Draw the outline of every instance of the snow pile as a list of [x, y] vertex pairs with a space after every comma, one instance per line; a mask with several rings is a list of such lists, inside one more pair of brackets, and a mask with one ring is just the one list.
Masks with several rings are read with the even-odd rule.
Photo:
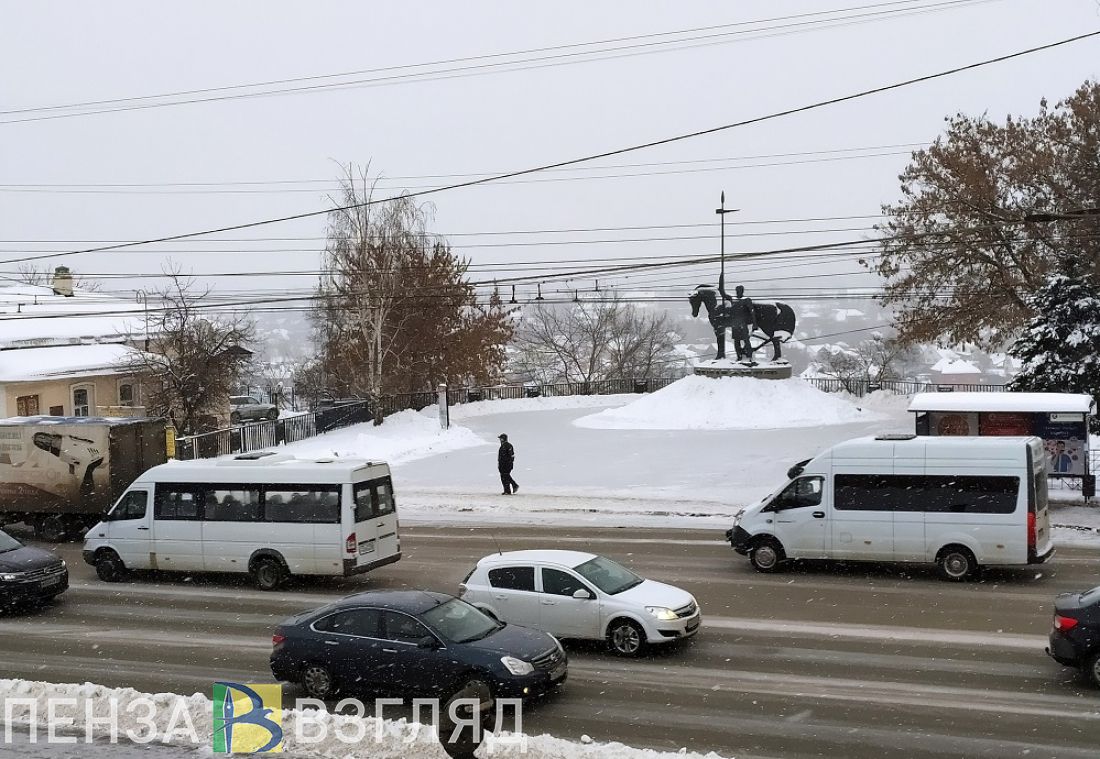
[[[38, 742], [46, 741], [52, 703], [52, 721], [57, 738], [65, 736], [88, 750], [87, 739], [111, 739], [113, 727], [119, 740], [152, 738], [154, 744], [166, 744], [209, 751], [212, 746], [213, 704], [205, 695], [146, 694], [130, 689], [116, 689], [90, 684], [60, 684], [0, 678], [0, 700], [11, 725], [36, 730]], [[340, 757], [369, 755], [373, 759], [445, 759], [446, 755], [428, 727], [406, 721], [285, 709], [281, 719], [285, 753], [303, 759], [333, 759]], [[616, 743], [596, 743], [585, 737], [578, 743], [548, 736], [522, 737], [505, 735], [488, 737], [479, 753], [488, 756], [509, 756], [541, 759], [720, 759], [717, 754], [675, 753], [632, 748]], [[72, 755], [84, 755], [79, 749]]]
[[850, 401], [821, 391], [800, 379], [768, 380], [749, 378], [712, 378], [689, 376], [620, 408], [610, 409], [577, 420], [573, 423], [582, 427], [608, 429], [652, 429], [667, 430], [690, 429], [710, 430], [727, 429], [770, 429], [835, 425], [880, 420], [882, 415], [859, 407]]
[[[614, 394], [606, 395], [545, 396], [533, 398], [490, 400], [451, 405], [449, 418], [453, 421], [503, 413], [600, 408], [606, 408], [624, 405], [639, 397], [634, 394]], [[434, 406], [421, 413], [434, 415], [438, 412]]]
[[394, 464], [461, 449], [485, 444], [484, 440], [467, 428], [453, 425], [447, 430], [441, 429], [437, 416], [408, 410], [386, 417], [383, 425], [375, 426], [370, 423], [355, 425], [284, 446], [280, 450], [299, 457], [321, 457], [325, 456], [360, 457]]

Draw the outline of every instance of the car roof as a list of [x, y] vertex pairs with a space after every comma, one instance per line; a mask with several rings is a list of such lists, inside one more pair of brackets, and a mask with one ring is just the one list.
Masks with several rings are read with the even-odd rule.
[[428, 591], [386, 590], [382, 591], [370, 591], [351, 595], [337, 601], [328, 608], [336, 609], [359, 606], [370, 606], [404, 612], [415, 616], [423, 613], [447, 601], [452, 600], [453, 596], [443, 593]]
[[540, 563], [553, 564], [572, 568], [598, 557], [593, 553], [564, 550], [519, 550], [494, 554], [484, 557], [478, 562], [478, 566], [493, 566], [516, 563]]

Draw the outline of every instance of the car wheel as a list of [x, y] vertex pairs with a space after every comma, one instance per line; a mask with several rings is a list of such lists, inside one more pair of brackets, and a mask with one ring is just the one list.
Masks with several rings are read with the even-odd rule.
[[310, 697], [323, 700], [335, 692], [335, 682], [331, 673], [327, 667], [314, 663], [304, 666], [301, 675], [301, 684]]
[[266, 414], [266, 418], [271, 421], [277, 420], [279, 416], [279, 413], [277, 409], [272, 409]]
[[65, 541], [69, 535], [69, 526], [64, 516], [55, 514], [45, 517], [38, 523], [36, 532], [41, 539], [48, 542], [57, 543]]
[[276, 589], [285, 581], [287, 574], [280, 562], [272, 557], [261, 557], [254, 562], [251, 571], [254, 582], [259, 589], [267, 591]]
[[940, 575], [942, 579], [954, 582], [962, 582], [972, 578], [977, 572], [977, 563], [972, 553], [967, 549], [960, 546], [948, 546], [941, 551], [937, 561]]
[[757, 543], [750, 551], [748, 556], [750, 563], [757, 572], [768, 573], [776, 572], [786, 557], [781, 545], [775, 539], [767, 538]]
[[99, 579], [106, 582], [118, 582], [124, 580], [127, 574], [127, 569], [118, 554], [110, 550], [104, 550], [96, 554], [94, 560], [94, 566]]
[[610, 626], [608, 632], [608, 642], [611, 649], [614, 653], [624, 656], [640, 656], [644, 651], [646, 640], [644, 631], [637, 623], [627, 619], [621, 619], [613, 622]]
[[1100, 651], [1098, 651], [1087, 660], [1084, 668], [1084, 672], [1092, 684], [1096, 687], [1100, 687]]

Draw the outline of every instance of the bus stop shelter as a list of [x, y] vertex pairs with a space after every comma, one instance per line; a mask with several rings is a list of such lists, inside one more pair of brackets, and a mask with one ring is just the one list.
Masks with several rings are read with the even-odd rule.
[[916, 435], [941, 436], [945, 435], [980, 436], [1034, 435], [1043, 439], [1047, 455], [1048, 476], [1063, 478], [1081, 478], [1083, 494], [1091, 497], [1094, 493], [1094, 478], [1090, 472], [1088, 422], [1096, 410], [1095, 398], [1085, 394], [991, 392], [939, 392], [916, 394], [907, 409], [915, 415]]

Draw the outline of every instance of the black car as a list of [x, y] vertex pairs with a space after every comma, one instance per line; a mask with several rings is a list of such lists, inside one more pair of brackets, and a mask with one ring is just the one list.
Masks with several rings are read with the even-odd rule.
[[48, 601], [68, 589], [68, 571], [64, 561], [51, 552], [26, 545], [0, 530], [0, 607], [9, 608], [23, 603]]
[[385, 691], [401, 697], [425, 696], [446, 699], [459, 692], [483, 692], [487, 688], [492, 698], [525, 698], [542, 694], [562, 684], [567, 676], [567, 658], [557, 640], [547, 633], [500, 622], [464, 601], [446, 594], [421, 591], [378, 591], [352, 595], [333, 604], [288, 618], [275, 629], [270, 665], [276, 680], [300, 683], [312, 697], [325, 699], [339, 690]]
[[1084, 593], [1065, 593], [1056, 597], [1053, 625], [1049, 638], [1048, 654], [1062, 665], [1080, 668], [1093, 684], [1100, 687], [1100, 586]]

